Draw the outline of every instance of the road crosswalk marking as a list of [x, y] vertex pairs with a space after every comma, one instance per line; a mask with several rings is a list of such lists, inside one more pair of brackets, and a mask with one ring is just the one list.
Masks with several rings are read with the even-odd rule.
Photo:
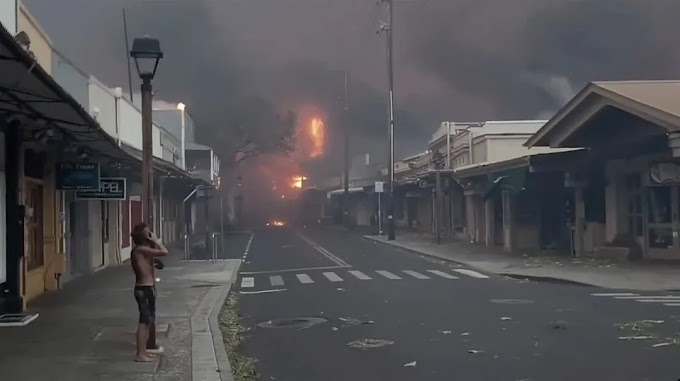
[[462, 274], [476, 278], [484, 279], [489, 277], [485, 275], [478, 272], [466, 269], [454, 269], [454, 271]]
[[454, 276], [439, 270], [428, 270], [428, 272], [439, 276], [448, 279], [459, 279], [458, 277]]
[[[355, 278], [362, 281], [373, 280], [373, 276], [361, 271], [355, 270], [337, 271], [327, 271], [309, 275], [311, 274], [299, 272], [294, 275], [298, 282], [304, 284], [311, 284], [319, 282], [323, 279], [333, 283], [338, 282], [343, 282], [351, 279], [350, 275]], [[452, 280], [460, 279], [460, 277], [441, 270], [401, 270], [399, 271], [409, 276], [404, 277], [400, 276], [396, 271], [376, 270], [374, 273], [381, 276], [377, 278], [385, 278], [391, 280], [413, 279], [422, 280], [428, 280], [433, 278], [442, 278]], [[638, 301], [644, 301], [657, 302], [662, 300], [669, 303], [677, 302], [680, 303], [680, 297], [663, 296], [651, 297], [642, 297], [636, 296]], [[285, 278], [286, 274], [268, 276], [270, 285], [275, 288], [284, 286], [286, 282]], [[245, 276], [241, 278], [241, 288], [255, 288], [256, 276]], [[463, 271], [465, 269], [454, 269], [454, 271], [473, 278], [484, 279], [489, 277], [473, 270]], [[266, 279], [267, 275], [261, 274]], [[316, 277], [315, 281], [312, 277]]]
[[402, 279], [402, 278], [398, 276], [387, 271], [381, 270], [379, 270], [375, 272], [385, 277], [386, 278], [394, 280]]
[[324, 272], [323, 274], [326, 278], [332, 282], [340, 282], [344, 280], [339, 276], [333, 272]]
[[314, 283], [314, 282], [309, 275], [305, 274], [296, 274], [296, 276], [301, 283], [305, 284]]
[[348, 272], [360, 280], [371, 280], [372, 278], [365, 274], [360, 271], [353, 270]]
[[633, 293], [594, 293], [590, 296], [601, 297], [608, 297], [619, 300], [624, 300], [635, 301], [643, 303], [659, 303], [665, 306], [674, 307], [680, 307], [680, 295], [641, 295]]
[[241, 287], [244, 288], [249, 288], [254, 287], [254, 278], [252, 277], [244, 277], [243, 279], [242, 277]]
[[403, 272], [414, 277], [414, 278], [421, 279], [429, 279], [431, 278], [427, 276], [419, 273], [415, 271], [409, 270], [403, 270]]

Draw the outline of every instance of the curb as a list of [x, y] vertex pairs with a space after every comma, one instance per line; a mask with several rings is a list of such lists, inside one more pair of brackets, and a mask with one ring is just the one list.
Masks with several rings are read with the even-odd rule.
[[219, 326], [218, 317], [231, 288], [233, 278], [237, 275], [243, 261], [240, 261], [228, 282], [219, 288], [214, 288], [207, 292], [201, 301], [198, 308], [191, 317], [192, 347], [191, 351], [192, 365], [192, 381], [233, 381], [234, 379], [221, 332]]
[[365, 239], [391, 247], [401, 249], [416, 254], [438, 259], [457, 264], [466, 266], [485, 273], [509, 277], [515, 279], [527, 279], [535, 282], [571, 284], [574, 285], [602, 288], [608, 288], [598, 285], [559, 278], [549, 277], [530, 275], [526, 275], [518, 273], [493, 272], [453, 259], [419, 251], [415, 249], [404, 247], [375, 239], [370, 236], [363, 236]]

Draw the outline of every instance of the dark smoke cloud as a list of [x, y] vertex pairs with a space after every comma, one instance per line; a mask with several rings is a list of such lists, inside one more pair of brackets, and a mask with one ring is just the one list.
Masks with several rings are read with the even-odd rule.
[[[355, 153], [370, 152], [377, 158], [384, 157], [386, 130], [384, 38], [375, 34], [377, 20], [385, 17], [372, 0], [197, 0], [193, 1], [69, 0], [27, 0], [31, 9], [52, 36], [57, 47], [90, 72], [112, 84], [125, 84], [126, 77], [120, 8], [128, 8], [131, 35], [151, 34], [160, 38], [167, 55], [161, 66], [157, 86], [160, 98], [187, 102], [203, 128], [218, 128], [225, 112], [242, 96], [259, 95], [281, 108], [313, 104], [327, 114], [332, 142], [338, 142], [340, 127], [348, 123], [343, 114], [342, 70], [351, 71], [350, 116]], [[555, 111], [589, 80], [676, 78], [680, 61], [676, 39], [680, 29], [675, 22], [680, 11], [678, 0], [396, 0], [395, 57], [398, 146], [397, 157], [420, 151], [441, 120], [482, 120], [545, 117]], [[324, 167], [336, 173], [340, 146], [334, 144]]]

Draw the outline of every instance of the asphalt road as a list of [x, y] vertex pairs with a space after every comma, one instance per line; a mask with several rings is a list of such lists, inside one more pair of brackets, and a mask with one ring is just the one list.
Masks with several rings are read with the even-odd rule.
[[[467, 268], [429, 259], [367, 240], [356, 234], [341, 231], [313, 230], [296, 231], [281, 228], [256, 231], [235, 290], [241, 294], [239, 305], [241, 315], [252, 329], [242, 347], [243, 353], [257, 359], [261, 380], [295, 381], [320, 380], [409, 380], [618, 380], [677, 380], [680, 376], [680, 345], [674, 342], [680, 338], [680, 303], [639, 302], [638, 296], [614, 295], [596, 296], [592, 294], [644, 294], [631, 291], [615, 291], [575, 285], [529, 282], [483, 274]], [[301, 318], [326, 318], [322, 323], [303, 329]], [[283, 327], [264, 328], [257, 325], [270, 321]], [[663, 296], [672, 300], [677, 295], [659, 294], [650, 300]], [[376, 348], [364, 348], [367, 343], [384, 344]], [[354, 341], [360, 348], [348, 345]]]

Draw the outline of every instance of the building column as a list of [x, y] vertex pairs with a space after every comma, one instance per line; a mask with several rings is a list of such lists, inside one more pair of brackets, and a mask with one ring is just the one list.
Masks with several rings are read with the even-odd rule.
[[585, 213], [585, 205], [583, 195], [583, 186], [579, 185], [574, 188], [575, 216], [573, 240], [574, 242], [574, 256], [583, 256], [584, 254]]
[[24, 255], [24, 225], [25, 209], [22, 205], [21, 198], [21, 181], [23, 170], [23, 148], [20, 127], [12, 126], [5, 131], [5, 164], [6, 186], [6, 237], [12, 237], [2, 244], [6, 244], [6, 262], [7, 266], [6, 287], [1, 296], [5, 301], [4, 310], [10, 313], [19, 313], [23, 311], [24, 305], [23, 298], [21, 294], [21, 261]]
[[514, 248], [515, 244], [514, 239], [514, 209], [513, 200], [512, 196], [509, 191], [502, 191], [502, 205], [503, 227], [503, 233], [504, 251], [508, 252], [512, 252]]
[[476, 212], [474, 200], [474, 196], [471, 194], [465, 194], [466, 210], [466, 234], [470, 242], [475, 242], [475, 231], [476, 233], [475, 218]]
[[485, 245], [491, 247], [495, 246], [495, 231], [494, 206], [494, 199], [486, 199], [484, 202], [485, 232]]

